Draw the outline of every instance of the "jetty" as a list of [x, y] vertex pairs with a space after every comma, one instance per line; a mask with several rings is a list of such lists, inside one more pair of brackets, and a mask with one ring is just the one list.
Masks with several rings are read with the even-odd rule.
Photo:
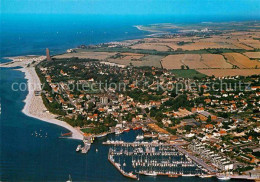
[[76, 151], [76, 152], [80, 152], [81, 150], [81, 153], [85, 154], [90, 150], [92, 139], [92, 137], [85, 137], [83, 141], [84, 144], [83, 147], [80, 145], [77, 146]]
[[218, 172], [215, 169], [207, 164], [202, 160], [197, 158], [190, 153], [185, 150], [186, 149], [181, 148], [181, 144], [174, 144], [154, 142], [136, 142], [112, 141], [108, 140], [108, 141], [102, 143], [105, 145], [111, 145], [112, 147], [109, 151], [109, 155], [119, 158], [119, 162], [114, 162], [119, 168], [120, 164], [120, 158], [124, 160], [128, 157], [132, 157], [131, 164], [136, 173], [149, 176], [155, 176], [160, 175], [172, 177], [185, 176], [197, 176], [214, 175]]
[[102, 143], [105, 145], [125, 146], [130, 146], [134, 147], [143, 146], [172, 146], [176, 148], [179, 151], [186, 155], [190, 158], [195, 162], [200, 165], [206, 169], [211, 173], [216, 173], [217, 171], [212, 167], [207, 164], [202, 160], [197, 158], [180, 147], [178, 147], [182, 144], [178, 144], [160, 143], [142, 142], [132, 142], [116, 141], [109, 141], [109, 140], [105, 142]]
[[113, 155], [111, 154], [111, 150], [110, 148], [108, 155], [108, 159], [111, 164], [124, 176], [132, 179], [138, 179], [137, 175], [135, 175], [131, 172], [128, 173], [124, 171], [121, 167], [121, 164], [120, 163], [116, 163], [114, 159], [113, 160]]
[[130, 146], [134, 147], [141, 146], [171, 146], [175, 145], [173, 146], [179, 146], [184, 144], [181, 143], [172, 144], [166, 143], [161, 143], [145, 142], [137, 142], [139, 141], [132, 142], [116, 141], [112, 141], [108, 140], [108, 141], [101, 143], [104, 145], [108, 145], [123, 146]]

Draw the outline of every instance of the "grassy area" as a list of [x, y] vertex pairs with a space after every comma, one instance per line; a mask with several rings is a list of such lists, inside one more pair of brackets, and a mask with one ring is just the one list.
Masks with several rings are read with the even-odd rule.
[[92, 133], [93, 132], [93, 128], [85, 128], [80, 130], [83, 132], [86, 133]]
[[193, 77], [202, 78], [206, 76], [206, 75], [203, 74], [198, 72], [199, 71], [197, 71], [193, 69], [185, 70], [177, 69], [179, 70], [175, 69], [177, 70], [172, 70], [170, 71], [178, 77], [189, 78], [195, 78]]

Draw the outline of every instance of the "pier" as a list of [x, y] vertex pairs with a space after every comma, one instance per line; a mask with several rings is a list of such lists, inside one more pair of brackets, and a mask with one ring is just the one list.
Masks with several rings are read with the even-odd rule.
[[206, 169], [211, 173], [216, 173], [217, 171], [212, 167], [208, 165], [202, 160], [197, 158], [189, 153], [185, 150], [178, 146], [175, 146], [176, 148], [177, 149], [184, 154], [190, 157], [192, 160]]
[[111, 154], [111, 150], [109, 150], [108, 157], [109, 162], [124, 176], [132, 179], [138, 179], [136, 175], [135, 175], [131, 172], [128, 173], [124, 171], [121, 167], [121, 164], [120, 163], [116, 163], [114, 159], [113, 160], [113, 155]]
[[145, 142], [132, 142], [116, 141], [109, 141], [108, 139], [108, 141], [101, 143], [104, 145], [108, 145], [123, 146], [130, 146], [134, 147], [141, 146], [179, 146], [183, 145], [182, 143], [178, 144], [161, 143]]
[[133, 142], [115, 141], [111, 141], [107, 141], [102, 143], [105, 145], [111, 145], [114, 147], [110, 148], [109, 154], [122, 159], [128, 157], [132, 157], [131, 164], [136, 173], [151, 176], [161, 175], [165, 175], [170, 177], [187, 176], [203, 176], [207, 174], [215, 175], [217, 171], [212, 167], [208, 165], [202, 160], [197, 158], [179, 146], [182, 144], [157, 143], [149, 142]]
[[[208, 166], [201, 162], [197, 162], [197, 158], [190, 157], [190, 154], [182, 151], [183, 149], [180, 150], [178, 146], [166, 143], [160, 143], [138, 142], [132, 142], [134, 143], [119, 141], [107, 141], [102, 144], [113, 146], [109, 149], [109, 160], [123, 175], [128, 173], [124, 171], [133, 171], [137, 174], [149, 176], [166, 176], [170, 177], [189, 176], [204, 176], [208, 174], [212, 171]], [[131, 176], [134, 173], [130, 172]], [[122, 172], [122, 167], [124, 169]]]
[[89, 143], [84, 143], [84, 145], [81, 149], [81, 153], [87, 153], [89, 151], [91, 144]]
[[76, 152], [78, 152], [82, 151], [80, 152], [85, 154], [90, 150], [92, 139], [91, 135], [90, 137], [85, 137], [85, 139], [83, 141], [84, 144], [82, 148], [81, 145], [78, 145], [76, 149]]

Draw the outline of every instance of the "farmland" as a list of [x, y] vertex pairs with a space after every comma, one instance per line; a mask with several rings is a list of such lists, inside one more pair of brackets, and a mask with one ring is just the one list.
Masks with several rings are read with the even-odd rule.
[[259, 62], [255, 60], [251, 60], [247, 57], [241, 54], [237, 53], [225, 53], [223, 54], [229, 63], [238, 67], [239, 68], [260, 68], [260, 62]]
[[232, 65], [227, 62], [226, 61], [222, 55], [214, 54], [181, 54], [177, 55], [170, 55], [165, 58], [162, 60], [162, 64], [163, 68], [168, 69], [181, 69], [182, 65], [191, 69], [197, 69], [216, 68], [232, 68]]
[[203, 69], [199, 70], [196, 70], [203, 74], [210, 76], [214, 75], [216, 77], [233, 76], [239, 75], [244, 76], [255, 75], [259, 75], [260, 71], [259, 69]]
[[201, 57], [202, 55], [203, 63], [204, 61], [206, 65], [211, 68], [232, 68], [232, 65], [226, 62], [226, 61], [222, 55], [214, 54], [202, 54]]
[[218, 49], [222, 48], [227, 49], [238, 49], [237, 47], [231, 44], [230, 44], [223, 42], [213, 42], [200, 40], [200, 41], [192, 43], [186, 44], [182, 46], [175, 44], [168, 44], [169, 47], [174, 50], [182, 49], [183, 50], [193, 50], [210, 49]]
[[140, 43], [142, 44], [137, 44], [130, 47], [133, 49], [145, 49], [150, 50], [163, 51], [167, 51], [171, 49], [166, 45], [164, 45], [153, 43]]
[[156, 67], [161, 68], [161, 64], [160, 62], [163, 57], [164, 56], [150, 55], [143, 55], [142, 58], [139, 54], [139, 56], [133, 56], [127, 55], [126, 57], [118, 58], [115, 59], [111, 58], [107, 59], [108, 62], [117, 63], [117, 64], [126, 65], [132, 65], [137, 67], [148, 66], [152, 66]]
[[[241, 22], [230, 22], [228, 23], [217, 23], [213, 24], [209, 23], [186, 25], [159, 24], [147, 26], [138, 26], [140, 32], [144, 30], [153, 33], [148, 37], [141, 39], [126, 40], [119, 42], [113, 42], [90, 46], [82, 45], [75, 49], [72, 52], [54, 56], [54, 58], [69, 58], [73, 57], [95, 59], [102, 61], [120, 64], [121, 65], [135, 66], [139, 67], [144, 66], [151, 66], [173, 70], [171, 69], [187, 70], [191, 69], [199, 71], [208, 75], [212, 74], [217, 75], [239, 74], [244, 75], [257, 74], [260, 70], [260, 51], [260, 22], [251, 23]], [[173, 34], [170, 33], [172, 29]]]
[[184, 55], [170, 55], [168, 56], [163, 59], [162, 58], [161, 64], [162, 62], [162, 67], [166, 69], [181, 69], [181, 66], [184, 65], [182, 61], [181, 63], [183, 56]]
[[185, 70], [177, 69], [175, 70], [171, 70], [171, 71], [176, 77], [189, 78], [202, 78], [206, 76], [206, 75], [203, 74], [193, 69]]
[[245, 52], [244, 55], [245, 55], [251, 59], [260, 59], [260, 52]]
[[239, 39], [239, 41], [250, 47], [257, 49], [260, 49], [260, 47], [259, 40], [249, 39]]

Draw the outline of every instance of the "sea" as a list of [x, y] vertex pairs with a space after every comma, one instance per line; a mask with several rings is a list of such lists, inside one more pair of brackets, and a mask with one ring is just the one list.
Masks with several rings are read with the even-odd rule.
[[[28, 91], [12, 91], [12, 85], [14, 82], [21, 83], [26, 83], [25, 74], [12, 68], [0, 68], [0, 101], [1, 105], [0, 124], [0, 181], [67, 181], [70, 175], [73, 181], [134, 181], [122, 176], [115, 167], [110, 164], [107, 158], [109, 147], [101, 144], [108, 139], [121, 139], [127, 141], [133, 141], [140, 131], [131, 131], [118, 136], [111, 134], [109, 136], [95, 140], [87, 154], [83, 154], [75, 152], [76, 146], [83, 143], [77, 140], [60, 138], [60, 134], [68, 131], [62, 127], [33, 118], [27, 116], [21, 112], [25, 104], [23, 101], [28, 93]], [[143, 38], [149, 35], [150, 32], [141, 31], [134, 27], [136, 25], [147, 25], [157, 23], [197, 23], [205, 21], [235, 21], [241, 18], [233, 17], [224, 17], [220, 18], [212, 17], [198, 17], [194, 16], [190, 17], [152, 16], [135, 16], [75, 15], [40, 15], [24, 14], [20, 15], [14, 14], [1, 14], [0, 54], [1, 62], [8, 62], [7, 57], [26, 55], [41, 55], [45, 53], [45, 49], [49, 47], [51, 55], [63, 53], [69, 48], [73, 48], [83, 44], [88, 45], [114, 41]], [[140, 176], [140, 181], [217, 181], [217, 178], [203, 179], [196, 177], [180, 177], [175, 179], [171, 179], [166, 177], [158, 177]], [[250, 17], [242, 17], [243, 20], [250, 20]]]

